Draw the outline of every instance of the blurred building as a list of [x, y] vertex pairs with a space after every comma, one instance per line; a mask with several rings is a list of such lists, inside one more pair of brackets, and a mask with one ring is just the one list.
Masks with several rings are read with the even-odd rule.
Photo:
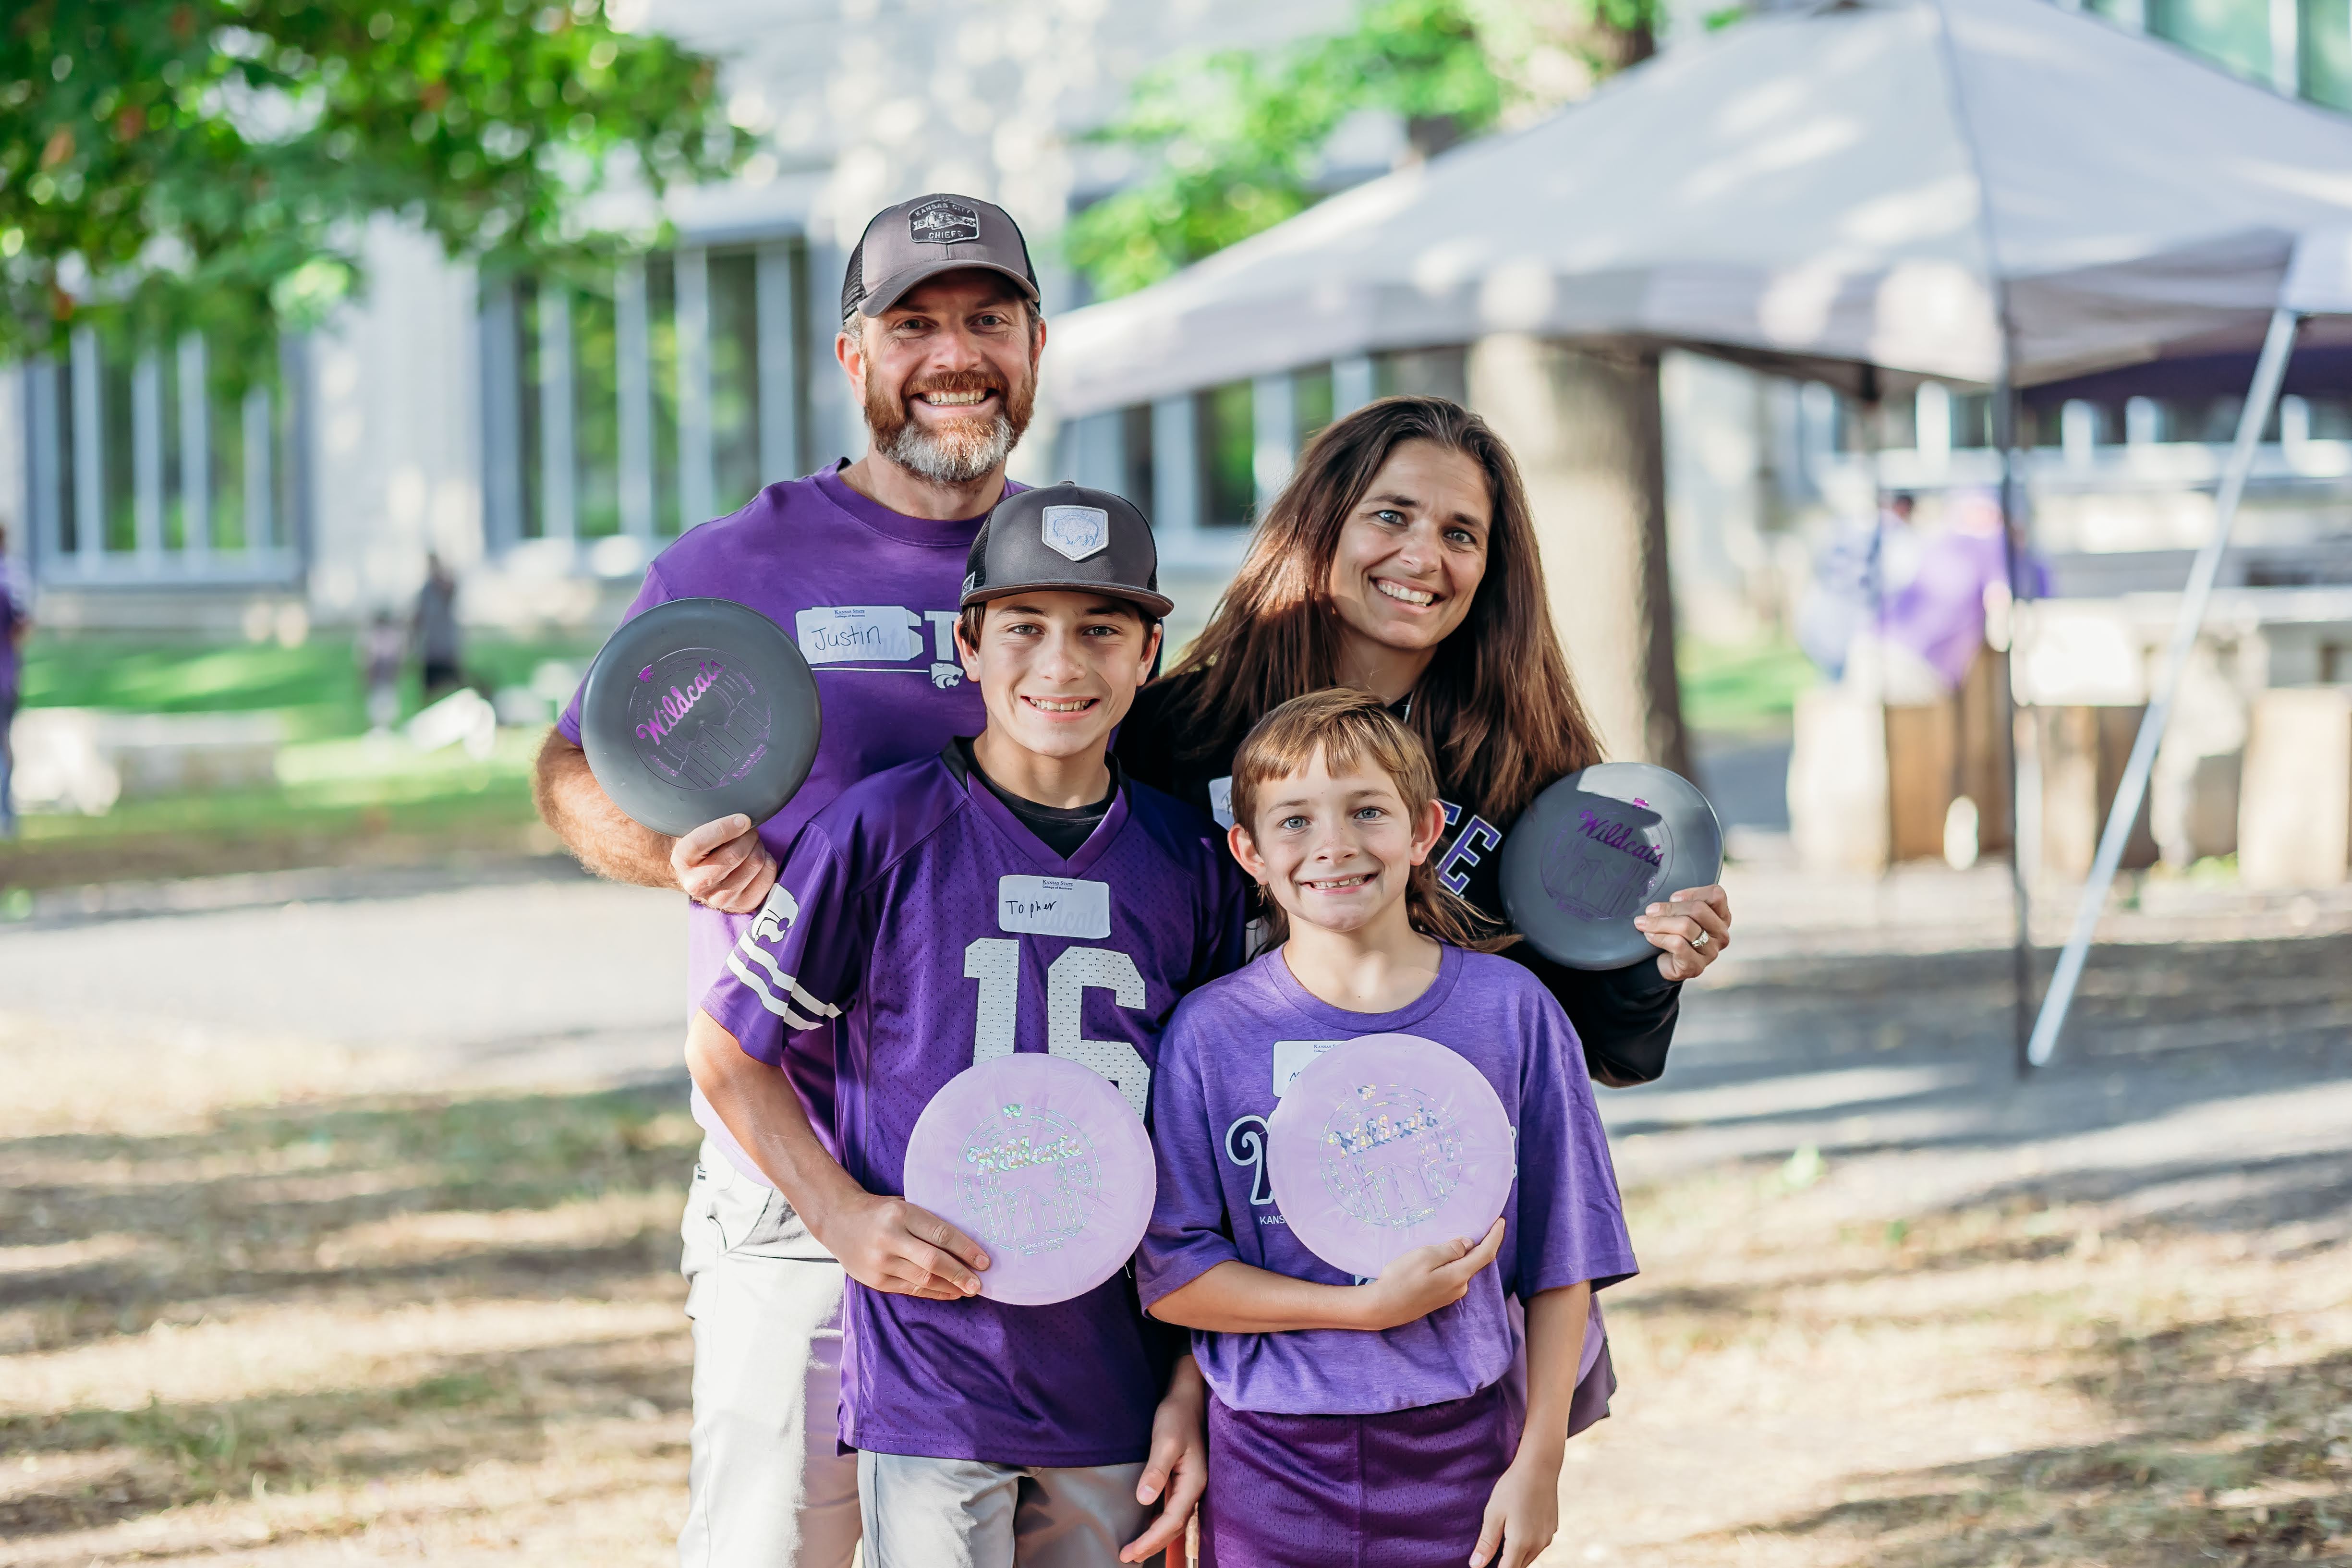
[[[681, 194], [668, 207], [677, 243], [602, 279], [483, 280], [416, 232], [384, 219], [368, 232], [369, 289], [326, 330], [282, 346], [275, 380], [231, 397], [213, 386], [201, 338], [122, 363], [83, 331], [62, 359], [0, 371], [0, 518], [12, 521], [48, 626], [285, 636], [313, 624], [353, 624], [415, 594], [429, 548], [461, 568], [467, 620], [516, 629], [597, 624], [634, 590], [645, 562], [682, 528], [736, 509], [763, 483], [862, 448], [862, 427], [832, 361], [842, 264], [866, 216], [886, 204], [933, 187], [968, 191], [1005, 204], [1029, 232], [1051, 312], [1081, 302], [1055, 243], [1066, 216], [1130, 175], [1125, 155], [1081, 138], [1118, 111], [1138, 72], [1190, 50], [1264, 47], [1345, 22], [1350, 0], [1175, 0], [1149, 7], [1079, 0], [1003, 0], [980, 8], [919, 0], [637, 0], [614, 10], [626, 26], [665, 30], [724, 59], [730, 117], [761, 137], [761, 148], [731, 184]], [[1390, 153], [1376, 128], [1340, 152], [1336, 184], [1387, 168]], [[1054, 468], [1055, 430], [1042, 418], [1016, 458], [1034, 476]], [[624, 204], [604, 220], [644, 221]]]
[[[882, 204], [932, 187], [967, 190], [1003, 201], [1030, 230], [1051, 312], [1084, 301], [1054, 242], [1064, 219], [1130, 175], [1122, 153], [1082, 140], [1118, 110], [1139, 71], [1189, 49], [1261, 47], [1344, 22], [1352, 0], [1004, 1], [976, 8], [915, 0], [637, 0], [631, 25], [665, 29], [726, 59], [730, 114], [762, 141], [740, 179], [672, 202], [677, 243], [604, 279], [482, 280], [416, 233], [384, 220], [369, 232], [370, 291], [324, 331], [283, 345], [277, 379], [231, 398], [212, 388], [201, 340], [122, 363], [81, 333], [63, 359], [0, 373], [0, 502], [51, 626], [285, 636], [309, 624], [351, 624], [413, 595], [430, 548], [461, 567], [467, 619], [517, 629], [597, 626], [634, 587], [645, 562], [681, 528], [736, 508], [762, 483], [858, 449], [862, 429], [831, 361], [839, 273], [859, 224]], [[1882, 414], [1871, 443], [1834, 394], [1676, 353], [1664, 375], [1676, 591], [1687, 631], [1738, 641], [1779, 620], [1802, 573], [1810, 530], [1868, 510], [1873, 480], [1937, 494], [1985, 482], [1995, 468], [1983, 396], [1932, 385]], [[1314, 428], [1369, 397], [1403, 389], [1465, 395], [1461, 349], [1373, 355], [1052, 426], [1048, 410], [1015, 458], [1024, 477], [1073, 476], [1146, 499], [1162, 532], [1184, 637], [1238, 559], [1246, 525]], [[2176, 584], [2210, 514], [2210, 485], [2232, 415], [2223, 402], [2142, 396], [2044, 410], [2032, 430], [2035, 527], [2063, 594], [2116, 595]], [[2244, 585], [2352, 583], [2352, 400], [2308, 394], [2288, 399], [2258, 468], [2231, 581]], [[2352, 108], [2352, 18], [2343, 0], [2101, 0], [2115, 25], [2145, 28], [2284, 92]], [[1330, 156], [1335, 186], [1388, 168], [1399, 142], [1391, 127], [1353, 125]], [[2352, 659], [2324, 627], [2280, 657], [2332, 670]], [[1700, 26], [1696, 2], [1675, 7], [1678, 32]]]

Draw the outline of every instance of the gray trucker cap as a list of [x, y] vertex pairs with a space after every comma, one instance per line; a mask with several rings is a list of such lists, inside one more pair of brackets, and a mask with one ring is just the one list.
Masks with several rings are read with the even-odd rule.
[[1173, 603], [1157, 589], [1156, 546], [1150, 524], [1139, 509], [1118, 495], [1066, 482], [1005, 496], [984, 521], [970, 550], [961, 604], [964, 608], [1029, 590], [1097, 592], [1137, 605], [1154, 617], [1165, 617]]
[[887, 208], [869, 221], [845, 268], [841, 310], [845, 320], [853, 310], [872, 317], [882, 313], [919, 283], [942, 272], [972, 268], [997, 272], [1015, 283], [1033, 304], [1041, 298], [1023, 234], [1009, 214], [991, 203], [952, 194], [932, 194]]

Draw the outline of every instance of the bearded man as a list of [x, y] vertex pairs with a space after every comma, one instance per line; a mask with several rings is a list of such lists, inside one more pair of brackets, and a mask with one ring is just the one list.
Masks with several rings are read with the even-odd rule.
[[[779, 858], [803, 824], [858, 778], [937, 752], [985, 722], [980, 694], [963, 682], [953, 637], [968, 552], [982, 521], [1009, 489], [1004, 464], [1031, 419], [1045, 329], [1024, 236], [1003, 209], [967, 196], [934, 194], [886, 209], [870, 222], [846, 267], [836, 356], [862, 407], [871, 440], [866, 457], [767, 487], [738, 513], [692, 529], [655, 559], [628, 615], [678, 597], [715, 596], [750, 604], [794, 635], [818, 681], [824, 721], [813, 771], [793, 802], [765, 823], [722, 817], [673, 840], [625, 817], [595, 782], [581, 750], [576, 694], [537, 760], [536, 795], [541, 816], [586, 867], [614, 880], [683, 890], [688, 897], [688, 1010], [701, 1000], [773, 885]], [[861, 1533], [856, 1462], [835, 1446], [845, 1266], [819, 1241], [698, 1092], [692, 1110], [706, 1134], [681, 1226], [695, 1353], [689, 1513], [678, 1543], [683, 1568], [847, 1568]], [[1162, 1521], [1126, 1551], [1134, 1562], [1178, 1539], [1205, 1473], [1195, 1384], [1163, 1405], [1139, 1500], [1170, 1493]], [[785, 1071], [830, 1147], [834, 1094], [830, 1054], [822, 1039], [786, 1057]], [[875, 1248], [925, 1249], [941, 1241], [899, 1206], [877, 1210], [874, 1224], [907, 1233], [858, 1238]]]

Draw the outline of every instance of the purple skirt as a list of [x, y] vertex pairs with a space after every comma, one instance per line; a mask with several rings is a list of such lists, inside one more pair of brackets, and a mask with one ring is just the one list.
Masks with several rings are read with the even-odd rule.
[[[1462, 1568], [1475, 1543], [1491, 1491], [1517, 1450], [1519, 1412], [1500, 1383], [1461, 1400], [1372, 1415], [1275, 1415], [1234, 1410], [1212, 1394], [1208, 1416], [1209, 1482], [1200, 1515], [1200, 1568]], [[1578, 1387], [1570, 1406], [1570, 1436], [1606, 1415], [1615, 1380], [1606, 1345]]]

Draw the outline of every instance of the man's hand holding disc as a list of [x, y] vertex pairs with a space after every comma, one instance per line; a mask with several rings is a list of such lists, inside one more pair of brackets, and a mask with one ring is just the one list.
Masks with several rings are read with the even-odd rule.
[[748, 816], [739, 813], [701, 825], [674, 841], [669, 859], [681, 889], [698, 902], [725, 913], [750, 913], [757, 910], [774, 884], [778, 867]]

